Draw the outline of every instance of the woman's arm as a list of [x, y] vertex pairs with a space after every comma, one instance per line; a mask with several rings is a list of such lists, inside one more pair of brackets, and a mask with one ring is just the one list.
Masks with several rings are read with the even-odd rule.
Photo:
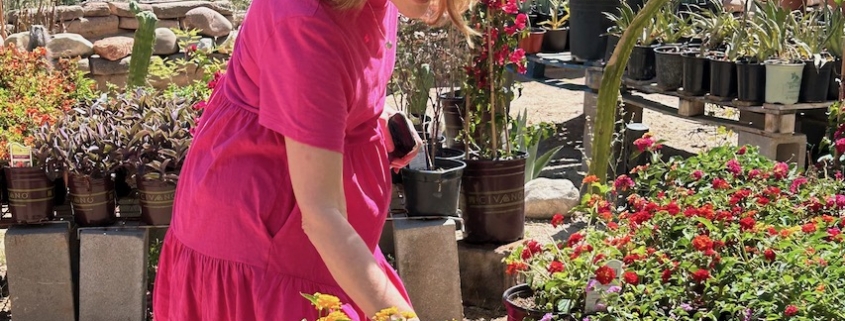
[[396, 307], [401, 311], [412, 311], [409, 305], [385, 274], [364, 242], [348, 221], [345, 197], [343, 186], [343, 154], [310, 146], [291, 139], [285, 139], [292, 185], [298, 205], [302, 213], [302, 228], [323, 259], [332, 275], [341, 287], [362, 310], [370, 316], [385, 308]]

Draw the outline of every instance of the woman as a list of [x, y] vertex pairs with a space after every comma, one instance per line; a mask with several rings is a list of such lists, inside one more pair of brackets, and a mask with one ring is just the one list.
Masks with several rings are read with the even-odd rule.
[[413, 311], [397, 273], [390, 268], [377, 246], [392, 195], [388, 171], [406, 166], [422, 143], [416, 136], [417, 148], [405, 158], [389, 160], [387, 155], [393, 148], [384, 120], [396, 111], [384, 109], [385, 92], [394, 64], [398, 11], [411, 18], [421, 18], [432, 23], [447, 16], [463, 30], [469, 32], [459, 15], [466, 5], [454, 0], [353, 0], [254, 0], [240, 31], [226, 75], [219, 82], [205, 112], [180, 177], [173, 220], [162, 249], [153, 302], [155, 321], [260, 320], [316, 320], [316, 311], [301, 294], [322, 293], [336, 295], [349, 304], [344, 311], [362, 321], [384, 308], [395, 307], [402, 311]]

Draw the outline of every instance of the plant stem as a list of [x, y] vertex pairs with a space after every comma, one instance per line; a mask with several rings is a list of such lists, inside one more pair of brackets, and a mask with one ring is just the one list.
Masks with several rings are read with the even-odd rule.
[[[498, 158], [498, 146], [496, 126], [497, 126], [496, 111], [496, 80], [497, 78], [494, 74], [494, 70], [493, 66], [494, 62], [493, 45], [492, 33], [490, 31], [493, 27], [488, 25], [488, 65], [489, 73], [488, 78], [490, 85], [490, 101], [491, 127], [492, 157], [494, 160]], [[487, 11], [488, 18], [490, 15], [489, 8], [488, 6]]]
[[[649, 21], [669, 0], [650, 0], [635, 17], [628, 28], [624, 32], [613, 54], [605, 68], [598, 97], [597, 110], [593, 135], [591, 162], [589, 166], [589, 174], [596, 176], [600, 182], [605, 182], [607, 178], [612, 136], [616, 115], [617, 103], [622, 76], [631, 54], [633, 48], [636, 44], [637, 34], [641, 32]], [[592, 192], [598, 192], [595, 187]]]

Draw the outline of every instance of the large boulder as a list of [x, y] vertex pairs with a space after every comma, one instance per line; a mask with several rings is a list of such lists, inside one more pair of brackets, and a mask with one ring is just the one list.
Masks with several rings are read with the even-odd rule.
[[[137, 18], [133, 17], [119, 17], [119, 29], [136, 30], [139, 26], [139, 22]], [[180, 29], [180, 25], [178, 20], [172, 19], [165, 19], [163, 20], [158, 20], [156, 23], [156, 28], [171, 28]]]
[[528, 182], [525, 186], [525, 215], [527, 218], [540, 219], [551, 219], [555, 213], [566, 214], [580, 202], [580, 191], [571, 181], [564, 179], [558, 179], [538, 178]]
[[92, 55], [94, 52], [92, 43], [80, 35], [71, 33], [55, 34], [52, 39], [47, 43], [47, 48], [51, 54], [51, 58], [55, 59], [60, 58], [68, 58], [81, 56], [86, 57]]
[[155, 30], [156, 40], [154, 50], [154, 55], [169, 55], [179, 52], [179, 47], [177, 41], [177, 37], [174, 32], [170, 29], [166, 28], [158, 28]]
[[[108, 5], [110, 9], [111, 14], [115, 16], [122, 17], [135, 17], [135, 13], [132, 12], [129, 7], [129, 2], [109, 2]], [[137, 5], [141, 11], [153, 11], [152, 5], [148, 4], [144, 4], [142, 3]], [[163, 17], [157, 17], [161, 19]]]
[[71, 21], [66, 24], [66, 32], [79, 34], [88, 39], [101, 37], [118, 33], [119, 31], [119, 18], [113, 15], [102, 17], [85, 17]]
[[116, 36], [118, 37], [110, 37], [94, 42], [93, 47], [94, 53], [105, 59], [112, 61], [120, 60], [130, 55], [134, 44], [134, 39], [130, 37]]
[[122, 59], [115, 61], [108, 60], [96, 55], [89, 57], [90, 70], [92, 75], [115, 75], [128, 74], [131, 57], [126, 57]]
[[104, 2], [88, 2], [81, 5], [83, 12], [83, 17], [102, 17], [109, 16], [111, 13], [110, 8], [108, 3]]
[[188, 11], [182, 23], [185, 29], [198, 29], [202, 35], [213, 37], [218, 37], [227, 36], [233, 29], [232, 23], [221, 14], [211, 9], [203, 7], [199, 7]]
[[14, 45], [16, 48], [23, 49], [27, 48], [30, 41], [30, 34], [27, 30], [26, 32], [22, 32], [9, 35], [4, 41], [4, 46]]
[[189, 11], [200, 7], [209, 8], [221, 14], [232, 14], [231, 5], [228, 1], [218, 1], [214, 2], [206, 1], [177, 1], [173, 2], [164, 2], [152, 4], [153, 11], [159, 19], [167, 19], [182, 18], [186, 16]]

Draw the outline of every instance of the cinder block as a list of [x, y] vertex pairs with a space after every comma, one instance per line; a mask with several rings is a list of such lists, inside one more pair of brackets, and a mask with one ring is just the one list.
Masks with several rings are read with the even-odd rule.
[[516, 278], [506, 274], [506, 265], [503, 261], [522, 241], [500, 246], [471, 244], [461, 240], [458, 244], [458, 248], [460, 267], [461, 288], [463, 300], [466, 305], [481, 307], [493, 310], [498, 310], [502, 308], [502, 295], [506, 289], [516, 284]]
[[458, 250], [455, 233], [455, 222], [451, 219], [439, 219], [437, 220], [397, 220], [393, 221], [397, 270], [405, 285], [415, 309], [421, 320], [463, 320], [463, 307], [461, 297], [461, 282], [459, 270]]
[[67, 222], [53, 222], [36, 226], [13, 226], [8, 229], [5, 238], [5, 244], [10, 300], [14, 310], [14, 320], [19, 321], [76, 321], [76, 315], [73, 248], [71, 223]]
[[796, 163], [799, 169], [803, 169], [806, 163], [807, 149], [807, 136], [803, 134], [774, 134], [764, 135], [740, 131], [738, 134], [738, 145], [743, 145], [758, 146], [761, 154], [771, 159], [784, 162]]
[[147, 229], [137, 228], [99, 228], [95, 229], [80, 229], [80, 321], [146, 321], [148, 252], [148, 243], [149, 233]]

